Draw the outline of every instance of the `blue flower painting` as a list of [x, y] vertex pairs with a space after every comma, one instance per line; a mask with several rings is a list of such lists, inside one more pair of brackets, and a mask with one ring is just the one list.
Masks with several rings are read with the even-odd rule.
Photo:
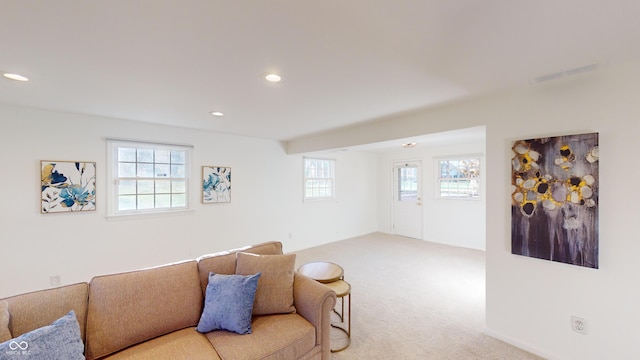
[[94, 162], [43, 161], [41, 161], [41, 213], [50, 213], [84, 211], [90, 211], [95, 210], [96, 166]]
[[211, 166], [203, 166], [202, 169], [203, 184], [202, 203], [222, 203], [231, 201], [231, 168], [227, 167]]

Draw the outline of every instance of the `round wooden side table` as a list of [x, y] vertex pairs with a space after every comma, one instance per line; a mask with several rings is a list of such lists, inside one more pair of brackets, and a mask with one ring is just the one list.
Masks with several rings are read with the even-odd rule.
[[338, 312], [334, 307], [333, 311], [339, 316], [341, 323], [345, 324], [345, 297], [348, 297], [347, 322], [347, 327], [338, 325], [332, 323], [331, 326], [345, 333], [347, 340], [345, 345], [336, 349], [331, 349], [332, 353], [341, 351], [345, 349], [350, 345], [351, 337], [351, 287], [349, 283], [344, 280], [344, 272], [342, 267], [334, 263], [321, 261], [306, 263], [298, 268], [298, 272], [315, 280], [329, 287], [335, 292], [338, 299], [341, 299], [341, 312]]
[[342, 267], [334, 263], [321, 261], [315, 262], [310, 262], [303, 265], [298, 268], [298, 272], [315, 280], [322, 283], [328, 283], [343, 279], [344, 272]]

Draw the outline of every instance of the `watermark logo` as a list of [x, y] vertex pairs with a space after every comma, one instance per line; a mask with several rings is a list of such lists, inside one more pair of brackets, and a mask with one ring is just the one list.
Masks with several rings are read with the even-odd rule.
[[28, 350], [29, 346], [28, 342], [27, 341], [23, 341], [17, 342], [19, 341], [12, 340], [9, 344], [9, 350], [5, 353], [8, 355], [29, 355], [30, 351]]
[[9, 345], [9, 348], [12, 350], [27, 350], [29, 346], [27, 342], [25, 341], [18, 342], [16, 341], [11, 341]]

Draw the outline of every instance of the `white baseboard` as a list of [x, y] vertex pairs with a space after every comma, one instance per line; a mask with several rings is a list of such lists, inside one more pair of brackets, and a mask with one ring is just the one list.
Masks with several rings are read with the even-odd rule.
[[512, 338], [501, 333], [492, 330], [485, 327], [483, 330], [483, 333], [489, 336], [529, 352], [533, 354], [548, 360], [564, 360], [556, 356], [551, 355], [540, 349]]

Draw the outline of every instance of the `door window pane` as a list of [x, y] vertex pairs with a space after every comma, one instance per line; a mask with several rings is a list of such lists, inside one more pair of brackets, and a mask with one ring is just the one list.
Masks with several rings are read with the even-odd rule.
[[417, 167], [403, 167], [398, 169], [398, 201], [416, 201], [418, 196], [417, 173]]

